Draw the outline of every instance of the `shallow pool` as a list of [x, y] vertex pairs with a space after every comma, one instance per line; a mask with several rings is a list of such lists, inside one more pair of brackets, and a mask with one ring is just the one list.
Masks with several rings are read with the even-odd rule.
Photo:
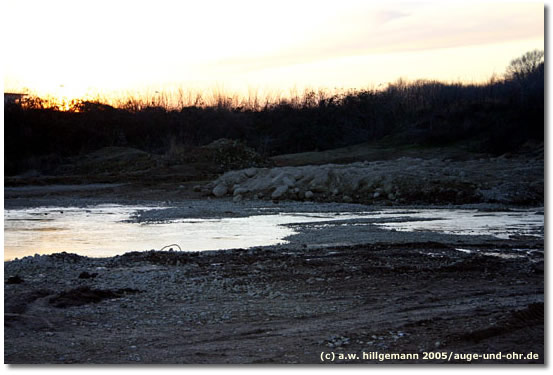
[[272, 245], [286, 243], [286, 237], [296, 233], [294, 227], [282, 225], [292, 223], [323, 222], [352, 219], [380, 219], [373, 224], [387, 230], [406, 231], [434, 231], [444, 233], [464, 235], [491, 235], [501, 238], [508, 238], [513, 235], [526, 235], [543, 237], [544, 218], [542, 209], [484, 213], [474, 210], [454, 210], [440, 209], [407, 211], [396, 209], [349, 213], [291, 213], [265, 214], [236, 218], [204, 219], [182, 219], [161, 223], [139, 223], [129, 222], [130, 217], [139, 210], [152, 209], [157, 207], [110, 205], [100, 205], [91, 207], [47, 207], [4, 210], [4, 259], [9, 260], [35, 254], [47, 254], [64, 251], [94, 257], [114, 256], [127, 252], [160, 249], [167, 245], [174, 244], [187, 251], [212, 250]]

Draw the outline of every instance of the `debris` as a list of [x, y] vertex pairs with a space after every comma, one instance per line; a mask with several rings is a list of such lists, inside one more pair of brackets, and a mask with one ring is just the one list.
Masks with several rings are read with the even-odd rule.
[[24, 282], [24, 280], [18, 275], [10, 277], [9, 276], [6, 283], [9, 284], [20, 284]]
[[75, 306], [79, 306], [91, 303], [97, 303], [105, 299], [119, 298], [127, 294], [131, 294], [140, 292], [136, 289], [126, 288], [114, 290], [91, 289], [89, 286], [84, 286], [60, 293], [56, 296], [49, 299], [49, 303], [53, 305], [54, 307], [63, 308]]
[[80, 273], [79, 276], [80, 279], [87, 279], [94, 278], [99, 275], [97, 274], [99, 273], [89, 273], [85, 271]]

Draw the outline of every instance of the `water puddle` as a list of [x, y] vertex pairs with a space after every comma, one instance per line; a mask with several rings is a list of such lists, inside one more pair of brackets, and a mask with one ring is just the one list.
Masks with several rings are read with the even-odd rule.
[[[250, 247], [281, 244], [286, 242], [284, 238], [295, 233], [294, 229], [281, 225], [292, 222], [298, 222], [334, 220], [336, 214], [295, 214], [261, 215], [238, 218], [204, 219], [184, 219], [161, 223], [141, 223], [127, 222], [132, 214], [139, 210], [154, 209], [161, 207], [106, 205], [83, 208], [68, 207], [48, 207], [8, 210], [4, 210], [4, 261], [36, 254], [48, 254], [63, 251], [95, 257], [101, 257], [119, 255], [127, 252], [160, 249], [166, 245], [176, 243], [183, 249], [190, 251], [213, 250]], [[346, 218], [359, 217], [355, 215], [339, 215], [341, 219]]]
[[495, 249], [492, 251], [482, 252], [477, 250], [473, 250], [460, 248], [455, 248], [455, 250], [464, 253], [469, 254], [473, 254], [477, 252], [481, 255], [494, 257], [498, 257], [504, 259], [512, 259], [532, 257], [535, 253], [539, 253], [543, 254], [542, 252], [534, 249], [511, 249], [511, 252], [507, 253], [502, 249]]
[[[500, 212], [492, 212], [484, 213], [474, 210], [423, 209], [409, 212], [407, 216], [415, 220], [375, 224], [386, 229], [400, 231], [429, 231], [459, 235], [490, 235], [502, 239], [508, 239], [512, 236], [527, 236], [544, 237], [544, 220], [543, 211], [534, 209]], [[405, 216], [405, 213], [391, 212], [384, 213], [388, 218]]]
[[[177, 244], [184, 250], [193, 251], [256, 247], [286, 243], [284, 238], [296, 233], [296, 228], [282, 224], [323, 223], [339, 220], [364, 219], [377, 219], [374, 224], [384, 229], [400, 231], [434, 231], [453, 234], [476, 235], [491, 235], [501, 238], [508, 238], [512, 235], [527, 235], [543, 237], [544, 216], [536, 214], [534, 209], [509, 212], [496, 212], [483, 214], [475, 210], [415, 210], [411, 211], [389, 210], [349, 213], [293, 213], [263, 214], [249, 217], [208, 219], [183, 219], [160, 223], [136, 223], [127, 221], [138, 210], [156, 209], [161, 207], [109, 205], [99, 205], [85, 208], [69, 207], [47, 207], [4, 210], [4, 261], [36, 254], [47, 254], [64, 251], [95, 257], [115, 256], [127, 252], [160, 249], [169, 244]], [[354, 221], [346, 225], [358, 225]]]

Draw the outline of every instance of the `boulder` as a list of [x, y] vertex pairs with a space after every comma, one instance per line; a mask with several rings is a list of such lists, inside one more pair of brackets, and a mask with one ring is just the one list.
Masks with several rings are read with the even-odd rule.
[[214, 195], [217, 197], [221, 197], [227, 194], [228, 190], [226, 186], [222, 184], [218, 184], [212, 191], [213, 195]]
[[291, 178], [287, 176], [285, 176], [284, 178], [283, 176], [282, 182], [283, 184], [288, 186], [289, 187], [293, 187], [295, 185], [295, 181]]
[[240, 187], [235, 189], [234, 188], [233, 196], [242, 195], [249, 192], [249, 189]]
[[244, 171], [244, 174], [249, 178], [254, 177], [256, 175], [257, 171], [257, 169], [255, 168], [249, 168]]
[[278, 186], [274, 191], [271, 196], [272, 199], [278, 199], [282, 197], [288, 190], [288, 186], [286, 185], [280, 185], [282, 186]]

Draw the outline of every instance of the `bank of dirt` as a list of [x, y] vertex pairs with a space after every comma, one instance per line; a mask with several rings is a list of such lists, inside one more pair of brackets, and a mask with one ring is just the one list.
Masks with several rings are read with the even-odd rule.
[[[418, 354], [419, 360], [388, 360], [384, 363], [445, 363], [444, 359], [422, 359], [430, 353], [475, 354], [511, 354], [511, 359], [487, 360], [471, 358], [473, 363], [544, 363], [544, 265], [542, 251], [529, 251], [523, 256], [489, 256], [490, 249], [512, 251], [508, 242], [494, 245], [471, 245], [469, 254], [444, 243], [378, 244], [309, 249], [254, 249], [197, 253], [175, 252], [137, 252], [111, 258], [96, 259], [67, 254], [30, 257], [5, 263], [5, 362], [13, 363], [321, 363], [321, 353], [334, 353], [335, 362], [362, 363], [381, 363], [376, 355], [363, 360], [363, 353]], [[513, 353], [538, 355], [537, 359], [513, 359]], [[359, 359], [339, 360], [340, 353], [358, 355]], [[453, 358], [450, 362], [467, 363], [467, 359]]]

